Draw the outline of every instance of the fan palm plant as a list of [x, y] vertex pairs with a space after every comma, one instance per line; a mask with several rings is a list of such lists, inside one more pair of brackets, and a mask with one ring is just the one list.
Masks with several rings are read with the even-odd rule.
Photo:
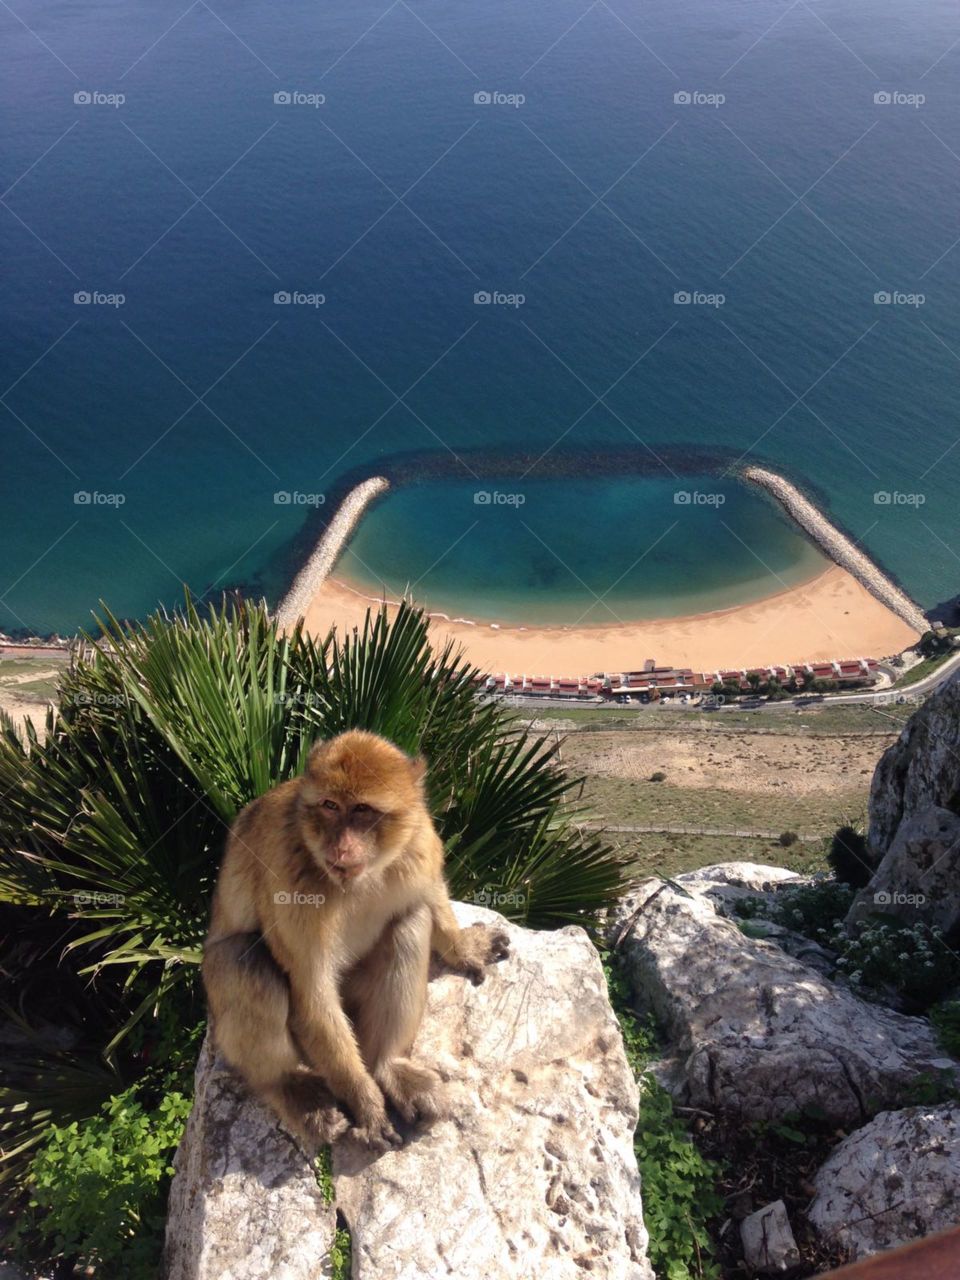
[[[428, 759], [431, 804], [446, 847], [453, 896], [495, 903], [515, 918], [543, 928], [577, 921], [589, 926], [596, 912], [622, 892], [631, 867], [599, 834], [582, 830], [567, 795], [572, 784], [556, 761], [556, 746], [520, 730], [503, 709], [477, 698], [478, 671], [450, 646], [433, 649], [423, 612], [404, 603], [391, 621], [382, 609], [350, 636], [314, 641], [298, 626], [282, 634], [264, 605], [231, 600], [200, 613], [189, 599], [181, 610], [129, 627], [105, 613], [98, 643], [74, 663], [62, 682], [58, 714], [50, 713], [43, 733], [28, 724], [23, 741], [7, 725], [0, 734], [0, 911], [17, 913], [19, 935], [47, 939], [59, 974], [84, 988], [88, 1009], [69, 1047], [93, 1064], [81, 1080], [77, 1061], [38, 1051], [28, 1035], [0, 1073], [0, 1138], [15, 1170], [51, 1115], [62, 1123], [80, 1117], [138, 1072], [123, 1039], [137, 1021], [179, 992], [197, 1002], [196, 978], [210, 895], [227, 827], [240, 808], [271, 787], [301, 771], [312, 742], [356, 726], [380, 733]], [[41, 997], [26, 1013], [54, 1021], [58, 1011]], [[22, 976], [8, 944], [4, 970], [22, 992]], [[30, 1079], [42, 1081], [48, 1094], [31, 1105]], [[69, 1075], [70, 1087], [50, 1092], [49, 1085]]]

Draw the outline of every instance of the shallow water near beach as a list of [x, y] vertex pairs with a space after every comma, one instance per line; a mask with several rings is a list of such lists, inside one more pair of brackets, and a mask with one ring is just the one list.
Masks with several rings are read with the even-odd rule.
[[383, 585], [393, 598], [412, 586], [432, 611], [515, 624], [588, 626], [703, 613], [758, 599], [807, 581], [829, 564], [763, 496], [747, 492], [734, 480], [719, 481], [708, 475], [684, 476], [682, 489], [672, 478], [632, 477], [557, 481], [491, 477], [478, 490], [473, 482], [424, 483], [390, 493], [371, 509], [338, 566], [338, 574], [361, 590], [377, 593]]
[[[179, 599], [183, 580], [199, 595], [238, 583], [275, 601], [286, 586], [291, 545], [309, 512], [348, 474], [374, 474], [384, 459], [427, 450], [442, 460], [520, 449], [547, 460], [524, 481], [527, 505], [473, 507], [475, 490], [522, 486], [472, 471], [390, 495], [360, 527], [343, 573], [357, 581], [415, 582], [446, 612], [523, 621], [606, 621], [721, 608], [811, 577], [819, 557], [762, 498], [728, 482], [723, 506], [674, 504], [673, 493], [712, 483], [675, 463], [686, 444], [768, 464], [812, 491], [840, 524], [926, 607], [955, 594], [960, 580], [956, 495], [960, 486], [960, 260], [955, 213], [960, 194], [960, 14], [952, 0], [785, 6], [781, 0], [526, 5], [293, 1], [270, 9], [241, 0], [219, 18], [205, 5], [178, 12], [116, 0], [17, 6], [32, 32], [4, 13], [0, 173], [8, 209], [0, 209], [0, 390], [4, 393], [0, 629], [69, 630], [87, 623], [99, 597], [127, 617]], [[580, 452], [611, 459], [609, 475], [547, 475], [548, 460]], [[626, 480], [618, 462], [628, 448], [654, 472]], [[75, 93], [124, 94], [122, 106], [74, 102]], [[924, 96], [922, 106], [873, 101], [877, 92]], [[124, 295], [123, 304], [73, 302], [83, 292]]]

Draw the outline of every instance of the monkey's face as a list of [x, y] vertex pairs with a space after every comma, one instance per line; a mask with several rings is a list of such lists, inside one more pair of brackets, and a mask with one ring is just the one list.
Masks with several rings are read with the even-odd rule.
[[375, 867], [388, 861], [389, 846], [383, 847], [383, 823], [390, 818], [369, 803], [339, 792], [305, 800], [302, 808], [301, 830], [309, 850], [322, 869], [342, 885], [356, 880]]
[[382, 869], [401, 856], [418, 821], [426, 817], [422, 791], [423, 763], [411, 759], [382, 737], [359, 731], [351, 731], [313, 748], [298, 796], [299, 821], [302, 838], [318, 866], [344, 888]]

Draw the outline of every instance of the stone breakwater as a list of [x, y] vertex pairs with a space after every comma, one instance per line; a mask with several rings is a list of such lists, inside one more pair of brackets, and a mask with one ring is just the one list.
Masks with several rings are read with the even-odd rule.
[[929, 624], [922, 610], [861, 551], [839, 530], [790, 482], [778, 474], [760, 467], [751, 466], [743, 469], [741, 474], [744, 479], [764, 489], [834, 562], [846, 570], [870, 593], [918, 633], [927, 631]]
[[367, 508], [374, 499], [389, 488], [389, 480], [378, 476], [367, 479], [350, 490], [333, 516], [306, 562], [297, 574], [290, 588], [277, 609], [277, 622], [282, 627], [293, 626], [300, 617], [304, 616], [311, 601], [332, 570], [344, 546]]

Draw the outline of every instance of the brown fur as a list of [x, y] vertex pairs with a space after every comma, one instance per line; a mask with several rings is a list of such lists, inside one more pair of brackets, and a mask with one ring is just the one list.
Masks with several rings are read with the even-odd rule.
[[436, 1114], [437, 1073], [408, 1057], [423, 1015], [431, 947], [452, 968], [480, 983], [486, 964], [507, 954], [506, 934], [477, 927], [461, 931], [452, 912], [443, 873], [443, 849], [424, 802], [424, 761], [410, 759], [390, 742], [366, 731], [350, 731], [312, 748], [304, 776], [280, 785], [247, 806], [233, 823], [217, 885], [202, 967], [217, 1047], [256, 1093], [269, 1103], [291, 1129], [312, 1144], [329, 1140], [346, 1126], [338, 1103], [350, 1110], [356, 1136], [378, 1150], [400, 1142], [387, 1114], [388, 1102], [407, 1120]]

